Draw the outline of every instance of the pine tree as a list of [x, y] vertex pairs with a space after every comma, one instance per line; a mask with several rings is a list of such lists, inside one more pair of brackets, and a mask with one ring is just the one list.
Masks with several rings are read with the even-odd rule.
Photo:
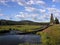
[[55, 24], [59, 24], [59, 21], [56, 16], [55, 20]]
[[50, 21], [50, 25], [53, 25], [54, 23], [54, 18], [52, 12], [51, 14]]

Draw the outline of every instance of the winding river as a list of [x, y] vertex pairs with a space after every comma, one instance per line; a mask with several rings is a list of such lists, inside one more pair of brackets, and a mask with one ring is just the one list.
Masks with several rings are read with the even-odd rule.
[[30, 35], [27, 34], [25, 35], [0, 35], [0, 45], [17, 45], [22, 44], [27, 42], [31, 44], [39, 44], [41, 40], [40, 36], [32, 34], [31, 35], [29, 34]]

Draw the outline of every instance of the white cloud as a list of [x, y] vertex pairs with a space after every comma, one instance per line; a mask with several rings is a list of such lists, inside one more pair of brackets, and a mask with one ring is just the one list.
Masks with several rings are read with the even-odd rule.
[[[60, 18], [60, 10], [56, 8], [55, 8], [55, 5], [52, 5], [52, 8], [47, 7], [47, 8], [42, 8], [41, 10], [40, 8], [39, 9], [35, 7], [33, 5], [42, 6], [42, 7], [45, 7], [47, 5], [46, 2], [44, 2], [43, 0], [28, 0], [27, 2], [26, 0], [0, 0], [0, 2], [1, 4], [7, 5], [6, 3], [9, 2], [9, 1], [16, 2], [18, 5], [24, 6], [25, 9], [24, 11], [28, 11], [28, 12], [21, 12], [15, 16], [16, 18], [27, 19], [27, 18], [36, 19], [38, 20], [39, 19], [39, 20], [45, 20], [45, 17], [47, 21], [47, 18], [49, 19], [51, 13], [53, 13], [55, 17], [57, 16], [58, 18]], [[60, 2], [60, 0], [52, 0], [52, 2]], [[33, 13], [36, 11], [36, 12], [40, 12], [42, 14], [41, 16], [40, 14], [36, 13], [35, 14], [32, 14]], [[1, 17], [3, 14], [0, 14]], [[27, 13], [30, 12], [31, 14]], [[38, 16], [39, 18], [37, 18]], [[47, 11], [48, 10], [48, 11]], [[47, 12], [46, 11], [47, 11]], [[31, 12], [32, 12], [32, 13]], [[40, 15], [40, 16], [39, 15]], [[8, 17], [7, 18], [8, 18]]]
[[57, 17], [60, 21], [60, 10], [56, 8], [46, 8], [48, 9], [48, 13], [53, 13], [54, 17]]
[[45, 2], [41, 0], [31, 0], [26, 3], [30, 5], [33, 4], [45, 4]]
[[60, 0], [52, 0], [52, 2], [60, 2]]
[[4, 3], [10, 1], [8, 0], [0, 0], [1, 3]]
[[0, 0], [0, 4], [5, 5], [3, 6], [11, 7], [6, 3], [12, 0]]
[[35, 4], [33, 0], [31, 0], [27, 2], [28, 5]]
[[5, 16], [5, 19], [10, 20], [10, 17], [9, 16]]
[[23, 0], [12, 0], [12, 2], [16, 2], [20, 5], [25, 6], [32, 6], [32, 4], [36, 5], [40, 5], [44, 6], [45, 4], [46, 3], [42, 0], [27, 0], [29, 1]]
[[36, 12], [45, 13], [46, 11], [46, 9], [40, 9], [32, 7], [25, 7], [25, 11], [32, 12]]
[[33, 20], [40, 14], [31, 14], [23, 12], [18, 13], [20, 14], [15, 15], [16, 18], [22, 19], [26, 19], [31, 18]]
[[25, 0], [0, 0], [0, 4], [2, 4], [8, 6], [7, 2], [15, 2], [20, 5], [23, 5], [24, 7], [25, 3], [26, 5]]
[[17, 4], [22, 6], [26, 6], [26, 1], [24, 0], [11, 0], [12, 2], [16, 2]]
[[4, 4], [2, 5], [7, 5], [6, 2], [10, 1], [8, 0], [0, 0], [0, 3]]
[[36, 8], [30, 7], [25, 7], [25, 10], [29, 12], [32, 12], [36, 10]]
[[52, 0], [54, 2], [57, 0]]
[[40, 0], [35, 3], [45, 5], [46, 3], [44, 1]]
[[25, 0], [24, 1], [20, 0], [16, 0], [19, 5], [21, 5], [25, 6], [26, 4]]
[[31, 21], [32, 20], [43, 22], [45, 21], [48, 22], [50, 18], [50, 14], [45, 13], [43, 14], [34, 13], [32, 14], [31, 12], [31, 14], [23, 12], [18, 13], [20, 14], [15, 15], [16, 18], [24, 20], [22, 19], [29, 19], [29, 17]]
[[3, 16], [5, 14], [0, 14], [0, 16]]
[[54, 13], [60, 13], [60, 10], [56, 8], [47, 8], [49, 12]]
[[1, 2], [4, 6], [5, 5], [9, 7], [10, 6], [6, 3], [10, 1], [11, 2], [15, 2], [19, 5], [26, 7], [31, 7], [33, 3], [35, 5], [46, 6], [46, 3], [42, 0], [27, 0], [29, 1], [23, 0], [0, 0], [0, 4]]
[[41, 14], [42, 13], [45, 13], [46, 11], [46, 9], [40, 9]]

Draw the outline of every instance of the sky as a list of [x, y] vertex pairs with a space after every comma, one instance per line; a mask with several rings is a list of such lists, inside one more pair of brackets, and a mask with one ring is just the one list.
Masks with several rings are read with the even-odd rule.
[[0, 0], [0, 19], [11, 20], [17, 21], [24, 20], [29, 20], [39, 22], [49, 22], [50, 20], [51, 13], [53, 13], [54, 19], [56, 16], [59, 20], [60, 22], [60, 0]]

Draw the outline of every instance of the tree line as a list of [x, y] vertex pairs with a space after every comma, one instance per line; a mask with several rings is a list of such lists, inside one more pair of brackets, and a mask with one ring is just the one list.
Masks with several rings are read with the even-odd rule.
[[17, 21], [5, 20], [0, 20], [0, 25], [45, 25], [50, 23], [48, 23], [42, 22], [44, 23], [35, 22], [27, 20]]

